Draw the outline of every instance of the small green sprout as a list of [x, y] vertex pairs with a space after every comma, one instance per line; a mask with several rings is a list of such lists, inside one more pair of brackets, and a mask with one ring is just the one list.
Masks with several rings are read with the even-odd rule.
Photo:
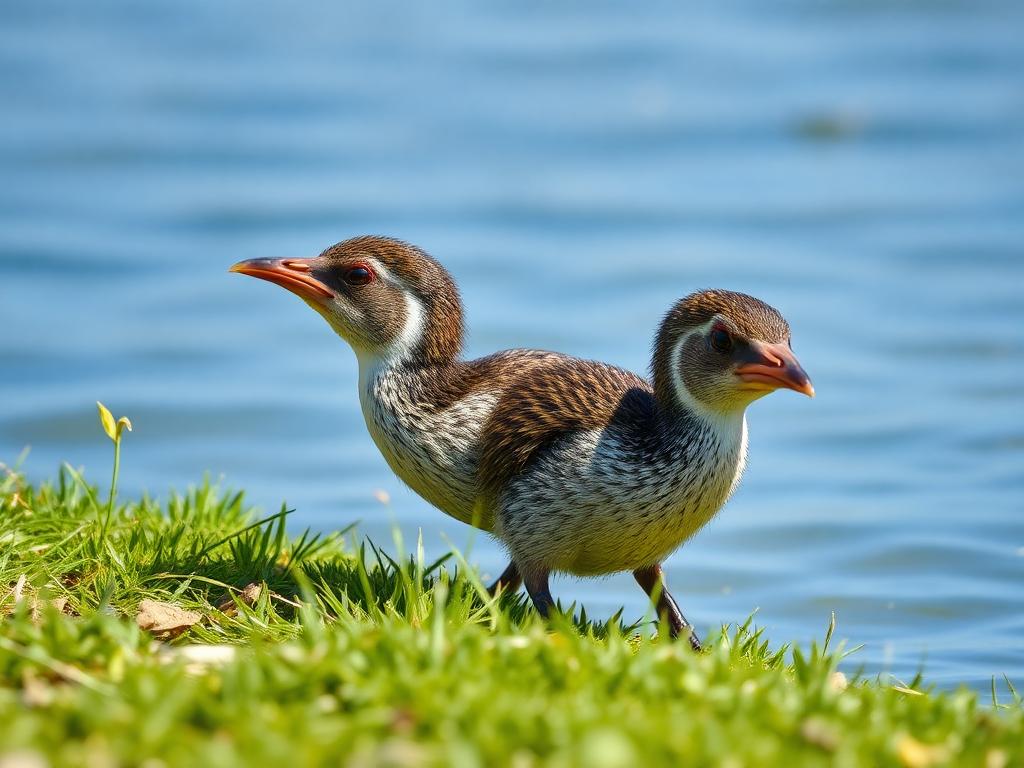
[[128, 417], [121, 417], [115, 421], [113, 415], [105, 405], [97, 400], [97, 405], [100, 421], [104, 431], [114, 444], [114, 459], [110, 492], [108, 498], [107, 510], [102, 529], [102, 538], [105, 538], [116, 499], [116, 495], [119, 472], [121, 439], [125, 429], [132, 432], [132, 425]]
[[130, 421], [127, 417], [122, 417], [116, 421], [108, 408], [102, 403], [97, 401], [98, 410], [101, 423], [105, 432], [110, 439], [116, 443], [120, 441], [124, 429], [132, 432], [132, 425]]

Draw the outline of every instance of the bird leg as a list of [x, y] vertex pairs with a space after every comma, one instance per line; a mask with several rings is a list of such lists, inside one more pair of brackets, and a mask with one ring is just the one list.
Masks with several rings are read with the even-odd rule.
[[549, 574], [546, 570], [539, 572], [535, 572], [525, 576], [523, 580], [526, 588], [538, 612], [542, 617], [547, 618], [551, 610], [555, 604], [549, 589]]
[[668, 623], [671, 637], [675, 638], [682, 634], [687, 636], [693, 650], [698, 652], [702, 650], [702, 646], [692, 626], [682, 613], [677, 603], [668, 590], [664, 578], [662, 569], [659, 563], [655, 565], [635, 570], [633, 574], [637, 582], [656, 603], [656, 607], [660, 618]]
[[510, 593], [518, 590], [522, 583], [522, 579], [517, 566], [513, 560], [507, 567], [501, 575], [492, 584], [487, 590], [493, 597], [500, 589]]

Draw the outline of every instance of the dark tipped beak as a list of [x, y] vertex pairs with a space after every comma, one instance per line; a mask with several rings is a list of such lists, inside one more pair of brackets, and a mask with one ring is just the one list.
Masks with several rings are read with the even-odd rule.
[[753, 341], [743, 353], [743, 360], [735, 372], [743, 382], [742, 388], [751, 390], [770, 391], [781, 388], [787, 388], [811, 397], [815, 396], [815, 390], [809, 378], [790, 348], [785, 343], [773, 344]]
[[285, 288], [306, 300], [321, 303], [334, 296], [334, 292], [313, 276], [313, 264], [317, 259], [254, 259], [238, 262], [228, 270], [266, 280]]

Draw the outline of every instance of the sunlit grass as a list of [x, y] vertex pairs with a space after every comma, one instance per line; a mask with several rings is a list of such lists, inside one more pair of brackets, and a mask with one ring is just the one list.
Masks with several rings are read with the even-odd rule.
[[[491, 597], [459, 556], [428, 563], [420, 547], [394, 558], [369, 544], [356, 551], [341, 535], [288, 534], [286, 509], [260, 520], [237, 495], [204, 484], [161, 505], [147, 498], [115, 503], [116, 482], [108, 500], [70, 468], [52, 483], [33, 486], [9, 469], [0, 480], [0, 764], [202, 766], [301, 765], [629, 766], [642, 765], [1020, 765], [1024, 759], [1024, 708], [1012, 687], [1000, 686], [1003, 703], [983, 702], [969, 690], [935, 694], [919, 679], [899, 685], [845, 678], [836, 670], [844, 652], [830, 632], [806, 651], [774, 646], [748, 622], [712, 638], [701, 656], [644, 626], [597, 624], [580, 615], [542, 624], [520, 596]], [[174, 604], [199, 620], [156, 639], [135, 624], [143, 600]]]

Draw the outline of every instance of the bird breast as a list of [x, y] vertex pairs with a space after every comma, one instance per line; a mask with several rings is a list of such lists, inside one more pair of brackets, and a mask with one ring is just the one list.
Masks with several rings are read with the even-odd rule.
[[393, 471], [415, 492], [445, 513], [461, 521], [489, 529], [486, 521], [474, 520], [480, 440], [484, 426], [498, 399], [496, 394], [485, 392], [470, 393], [439, 410], [431, 404], [420, 383], [395, 371], [386, 370], [367, 377], [360, 385], [360, 402], [370, 435]]
[[496, 532], [507, 542], [515, 559], [528, 571], [531, 567], [583, 575], [593, 575], [630, 570], [660, 562], [713, 518], [736, 488], [744, 467], [746, 451], [746, 423], [742, 417], [735, 421], [693, 422], [691, 427], [655, 443], [657, 449], [640, 451], [632, 437], [603, 431], [581, 432], [553, 447], [528, 472], [514, 479], [500, 500]]

